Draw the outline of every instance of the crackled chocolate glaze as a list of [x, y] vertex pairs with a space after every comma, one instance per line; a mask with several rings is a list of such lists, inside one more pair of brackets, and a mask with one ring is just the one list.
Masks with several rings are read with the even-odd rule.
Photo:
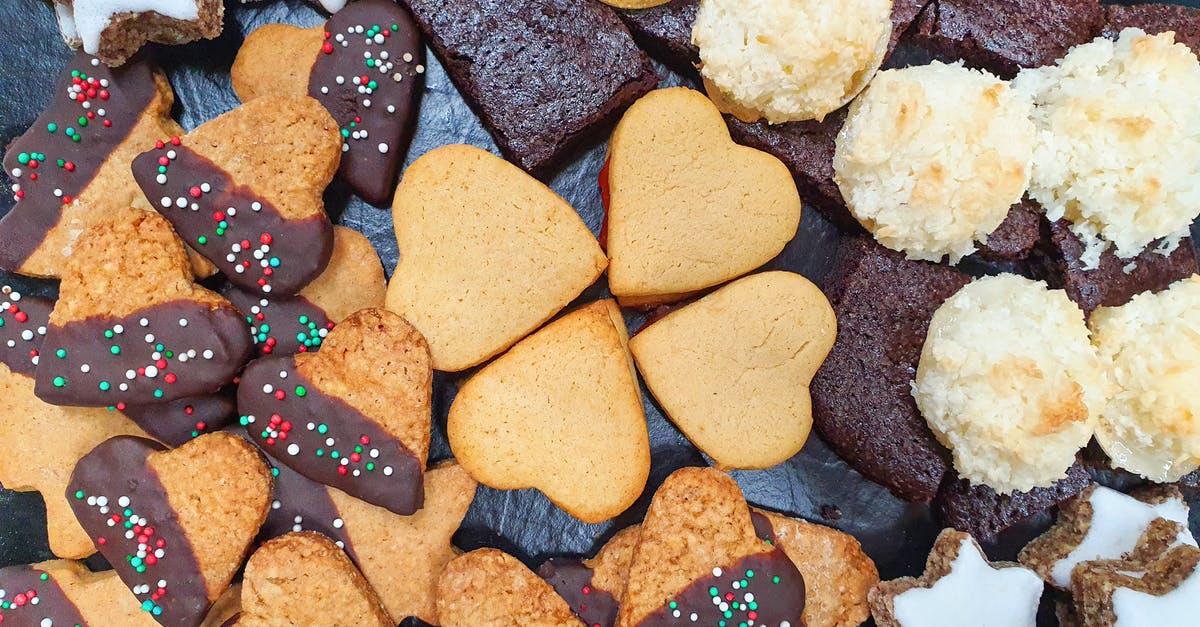
[[177, 447], [202, 434], [216, 431], [231, 423], [237, 414], [234, 390], [228, 389], [209, 395], [183, 398], [165, 403], [151, 405], [119, 406], [115, 407], [150, 435], [169, 446]]
[[68, 484], [66, 495], [80, 524], [137, 599], [143, 609], [162, 625], [170, 627], [193, 627], [199, 624], [210, 604], [197, 558], [157, 475], [148, 465], [148, 456], [164, 448], [151, 440], [128, 436], [120, 436], [106, 440], [78, 461]]
[[266, 540], [296, 531], [313, 531], [323, 534], [335, 542], [357, 565], [357, 557], [338, 510], [330, 497], [326, 486], [309, 479], [284, 464], [271, 463], [274, 482], [271, 508], [260, 532], [260, 539]]
[[0, 288], [0, 361], [13, 372], [32, 376], [40, 359], [40, 353], [46, 332], [49, 315], [53, 307], [53, 302], [48, 299], [24, 296], [10, 286], [5, 285]]
[[309, 81], [309, 95], [321, 102], [341, 127], [343, 150], [339, 173], [356, 193], [372, 204], [381, 205], [390, 202], [399, 163], [407, 150], [415, 120], [416, 100], [424, 70], [424, 45], [407, 11], [391, 0], [359, 0], [334, 14], [325, 24], [325, 40], [313, 66]]
[[297, 371], [292, 356], [263, 357], [250, 364], [243, 373], [238, 395], [239, 420], [259, 446], [271, 456], [312, 480], [335, 488], [401, 515], [410, 515], [420, 509], [423, 503], [422, 468], [415, 455], [401, 442], [375, 422], [340, 399], [323, 393]]
[[268, 297], [232, 287], [222, 293], [243, 314], [250, 327], [251, 338], [260, 354], [287, 355], [318, 350], [334, 324], [328, 317], [324, 310], [303, 296], [283, 297]]
[[779, 548], [771, 551], [743, 557], [729, 568], [714, 568], [712, 573], [694, 581], [686, 588], [637, 624], [644, 627], [663, 625], [716, 625], [723, 621], [736, 625], [752, 619], [755, 625], [778, 627], [800, 627], [805, 603], [805, 586], [802, 576], [788, 557]]
[[51, 626], [81, 627], [87, 625], [79, 610], [49, 574], [31, 566], [22, 565], [0, 569], [0, 623], [6, 627], [40, 627]]
[[303, 219], [287, 219], [266, 199], [261, 197], [251, 188], [233, 181], [225, 171], [208, 159], [183, 145], [178, 137], [134, 158], [132, 167], [135, 180], [151, 203], [172, 225], [186, 243], [213, 263], [234, 284], [251, 292], [285, 296], [295, 294], [324, 271], [332, 253], [333, 227], [325, 214]]
[[231, 306], [215, 307], [187, 300], [178, 300], [151, 306], [121, 318], [93, 317], [48, 328], [36, 376], [35, 394], [50, 404], [83, 406], [146, 405], [212, 393], [233, 378], [238, 369], [250, 358], [252, 348], [242, 316]]
[[557, 593], [567, 602], [573, 612], [589, 627], [612, 627], [615, 623], [619, 608], [619, 602], [609, 592], [592, 586], [594, 571], [579, 560], [567, 558], [551, 558], [538, 568], [537, 574], [554, 588]]
[[42, 243], [48, 231], [59, 223], [63, 206], [71, 203], [91, 182], [107, 158], [126, 138], [155, 96], [156, 88], [153, 69], [143, 61], [135, 60], [113, 70], [81, 51], [75, 55], [56, 82], [51, 103], [28, 130], [9, 146], [4, 159], [5, 171], [13, 182], [16, 205], [0, 222], [0, 267], [17, 272]]

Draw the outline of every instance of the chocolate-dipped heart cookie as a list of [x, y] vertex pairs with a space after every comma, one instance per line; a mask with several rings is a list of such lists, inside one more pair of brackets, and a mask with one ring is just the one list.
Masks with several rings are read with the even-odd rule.
[[155, 213], [127, 209], [112, 212], [82, 235], [66, 265], [60, 287], [60, 296], [51, 314], [37, 370], [35, 390], [39, 398], [56, 405], [103, 406], [151, 404], [214, 392], [227, 383], [248, 359], [252, 349], [246, 326], [237, 310], [222, 297], [193, 283], [186, 253], [165, 219]]
[[317, 99], [340, 125], [343, 145], [340, 175], [360, 197], [377, 206], [388, 202], [416, 120], [416, 102], [424, 69], [424, 48], [418, 30], [405, 9], [391, 0], [360, 0], [335, 13], [324, 25], [305, 29], [283, 24], [268, 24], [252, 32], [243, 43], [231, 71], [235, 91], [244, 102], [265, 95], [307, 95]]
[[237, 436], [219, 433], [204, 435], [179, 448], [167, 452], [150, 440], [123, 436], [104, 441], [76, 464], [66, 491], [80, 524], [135, 596], [142, 609], [163, 625], [189, 627], [200, 624], [210, 604], [229, 586], [270, 506], [271, 471], [254, 447]]
[[443, 627], [467, 627], [509, 625], [545, 627], [579, 627], [583, 625], [551, 585], [541, 579], [514, 557], [495, 549], [479, 549], [457, 557], [449, 563], [441, 574], [438, 583], [438, 611]]
[[184, 240], [225, 274], [234, 284], [259, 294], [293, 295], [322, 273], [332, 251], [332, 226], [324, 210], [322, 193], [338, 167], [341, 143], [336, 124], [320, 104], [308, 97], [263, 97], [203, 124], [183, 137], [159, 139], [152, 149], [133, 159], [133, 175], [151, 205], [166, 217]]
[[238, 399], [242, 425], [268, 454], [305, 476], [399, 514], [411, 514], [421, 508], [423, 499], [422, 478], [430, 440], [432, 369], [429, 348], [422, 335], [398, 315], [384, 310], [366, 309], [352, 315], [330, 333], [319, 353], [264, 357], [250, 364], [242, 374]]

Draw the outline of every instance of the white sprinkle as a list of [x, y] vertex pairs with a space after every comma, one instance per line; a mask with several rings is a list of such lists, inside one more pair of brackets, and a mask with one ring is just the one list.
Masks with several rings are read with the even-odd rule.
[[184, 327], [188, 326], [188, 320], [185, 318], [181, 318], [179, 321], [179, 325], [180, 327]]
[[402, 58], [405, 63], [409, 63], [413, 61], [414, 57], [411, 53], [407, 52], [403, 54]]
[[143, 317], [139, 321], [140, 326], [144, 327], [148, 327], [149, 323], [148, 319]]
[[186, 208], [188, 204], [186, 198], [180, 197], [177, 198], [175, 203], [177, 207], [182, 208]]
[[90, 370], [90, 365], [86, 364], [82, 364], [80, 367], [80, 371], [85, 374], [89, 372]]
[[260, 211], [262, 208], [261, 202], [256, 201], [251, 204], [251, 209], [256, 212]]
[[297, 455], [300, 451], [300, 447], [295, 443], [290, 443], [287, 448], [287, 453], [293, 456]]
[[391, 466], [386, 466], [383, 470], [383, 474], [386, 476], [390, 476], [393, 474], [393, 470]]
[[416, 73], [421, 74], [425, 72], [425, 68], [424, 66], [419, 64], [415, 68]]
[[333, 526], [338, 529], [342, 528], [344, 524], [343, 520], [340, 518], [336, 518], [333, 522]]
[[153, 343], [155, 340], [155, 336], [152, 334], [147, 334], [144, 339], [147, 344]]
[[121, 507], [127, 507], [130, 503], [130, 499], [126, 496], [121, 496], [118, 500], [118, 505]]
[[381, 143], [378, 145], [378, 149], [381, 154], [386, 154], [389, 150], [389, 146], [385, 143]]
[[[167, 183], [167, 178], [165, 174], [160, 173], [156, 177], [156, 182], [161, 185]], [[167, 203], [165, 206], [169, 206], [169, 199], [163, 199], [167, 201]]]
[[203, 353], [202, 355], [204, 359], [209, 360], [213, 359], [214, 355], [213, 351], [209, 349], [206, 349]]
[[262, 388], [263, 393], [267, 394], [271, 394], [274, 390], [273, 386], [272, 385], [268, 383], [263, 385]]
[[200, 185], [200, 188], [203, 193], [207, 193], [211, 192], [211, 186], [209, 183], [205, 182]]
[[150, 365], [145, 368], [145, 376], [148, 378], [154, 378], [158, 374], [158, 370], [156, 366]]
[[712, 575], [715, 577], [721, 577], [723, 572], [721, 568], [719, 567], [714, 567], [712, 571]]

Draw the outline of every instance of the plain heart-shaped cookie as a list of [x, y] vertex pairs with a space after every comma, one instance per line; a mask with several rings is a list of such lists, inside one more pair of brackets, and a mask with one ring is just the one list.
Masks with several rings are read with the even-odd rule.
[[224, 298], [195, 284], [184, 248], [165, 219], [155, 213], [129, 209], [110, 212], [81, 236], [65, 265], [57, 301], [51, 314], [35, 375], [37, 396], [50, 404], [78, 406], [113, 406], [154, 404], [214, 392], [230, 381], [250, 356], [252, 347], [245, 323], [237, 310]]
[[551, 318], [598, 278], [607, 264], [597, 241], [572, 207], [552, 190], [509, 163], [481, 149], [463, 145], [447, 145], [428, 152], [407, 168], [393, 202], [393, 217], [400, 258], [388, 287], [387, 308], [404, 316], [426, 336], [431, 348], [436, 370], [460, 371], [478, 364], [498, 354]]
[[241, 611], [233, 625], [247, 627], [285, 627], [293, 625], [320, 625], [330, 627], [392, 627], [396, 624], [386, 613], [375, 591], [346, 555], [329, 538], [313, 532], [296, 532], [270, 540], [257, 549], [247, 562], [241, 593]]
[[399, 514], [409, 515], [422, 508], [422, 478], [430, 440], [432, 371], [429, 349], [422, 335], [401, 317], [386, 310], [366, 309], [351, 315], [329, 334], [319, 352], [259, 358], [244, 369], [238, 393], [240, 421], [252, 438], [267, 454], [307, 477]]
[[446, 566], [438, 579], [438, 609], [442, 627], [478, 627], [482, 625], [505, 625], [535, 627], [579, 627], [583, 625], [555, 590], [514, 557], [495, 549], [479, 549], [457, 557]]
[[631, 559], [629, 574], [616, 625], [620, 627], [664, 625], [690, 622], [709, 625], [724, 621], [740, 622], [754, 619], [756, 624], [800, 626], [806, 599], [803, 577], [783, 551], [758, 538], [749, 509], [736, 483], [726, 474], [711, 468], [683, 468], [671, 474], [656, 492], [643, 523], [639, 541]]
[[558, 506], [584, 522], [601, 522], [626, 510], [643, 491], [649, 472], [650, 456], [647, 430], [634, 367], [628, 353], [625, 323], [614, 301], [597, 301], [567, 314], [527, 338], [475, 374], [462, 386], [448, 412], [447, 435], [457, 461], [479, 482], [500, 489], [537, 488]]
[[90, 572], [83, 563], [67, 560], [54, 560], [31, 565], [11, 566], [0, 570], [0, 623], [7, 626], [110, 625], [119, 625], [133, 627], [153, 627], [157, 625], [151, 614], [142, 611], [114, 571]]
[[258, 294], [293, 295], [322, 273], [332, 252], [333, 228], [324, 210], [322, 194], [339, 166], [341, 140], [336, 123], [315, 99], [303, 97], [261, 97], [207, 122], [183, 136], [160, 139], [132, 161], [133, 176], [151, 206], [168, 219], [183, 241], [215, 265], [233, 284]]
[[106, 440], [77, 462], [66, 491], [78, 521], [135, 597], [142, 610], [164, 625], [186, 627], [198, 625], [213, 601], [228, 587], [269, 509], [272, 480], [269, 468], [254, 447], [237, 436], [213, 432], [169, 452], [150, 440], [125, 436]]
[[652, 91], [631, 106], [613, 132], [609, 145], [607, 172], [607, 244], [610, 288], [623, 306], [643, 306], [671, 302], [750, 272], [774, 258], [796, 234], [802, 205], [794, 182], [786, 166], [772, 155], [733, 143], [720, 113], [706, 96], [685, 87]]
[[640, 331], [630, 342], [630, 349], [649, 389], [675, 424], [698, 447], [725, 469], [758, 469], [773, 466], [797, 454], [806, 441], [813, 423], [809, 383], [834, 344], [837, 327], [833, 309], [818, 287], [798, 274], [780, 271], [757, 274], [737, 280], [695, 302], [674, 311]]
[[267, 24], [247, 36], [231, 69], [234, 89], [243, 101], [270, 95], [308, 95], [320, 101], [341, 127], [343, 152], [339, 174], [355, 192], [372, 204], [381, 205], [389, 199], [416, 120], [416, 100], [422, 84], [425, 50], [419, 31], [406, 10], [391, 0], [360, 0], [336, 12], [322, 27], [302, 28], [281, 24]]

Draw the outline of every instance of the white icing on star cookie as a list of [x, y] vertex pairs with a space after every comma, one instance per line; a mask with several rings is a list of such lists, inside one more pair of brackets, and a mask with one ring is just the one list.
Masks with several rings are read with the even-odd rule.
[[165, 17], [189, 21], [199, 19], [199, 7], [198, 0], [74, 0], [71, 6], [56, 2], [55, 8], [64, 38], [69, 41], [77, 39], [81, 41], [85, 51], [90, 54], [96, 54], [99, 50], [101, 34], [109, 25], [113, 17], [121, 14], [153, 11]]
[[1089, 498], [1093, 513], [1088, 531], [1077, 546], [1065, 557], [1053, 565], [1052, 576], [1054, 584], [1062, 588], [1069, 587], [1073, 568], [1080, 562], [1099, 559], [1116, 559], [1133, 550], [1151, 522], [1159, 518], [1181, 523], [1184, 528], [1174, 545], [1185, 544], [1196, 546], [1196, 541], [1187, 529], [1188, 519], [1188, 507], [1182, 500], [1173, 498], [1158, 504], [1149, 504], [1114, 490], [1098, 485]]
[[949, 573], [939, 579], [930, 588], [913, 588], [894, 597], [894, 616], [899, 624], [906, 627], [960, 627], [965, 624], [982, 627], [1033, 627], [1036, 623], [1036, 615], [1043, 589], [1043, 583], [1039, 576], [1031, 570], [1019, 566], [995, 568], [990, 565], [970, 537], [966, 536], [962, 541]]
[[330, 13], [335, 13], [346, 6], [347, 0], [319, 0], [319, 2], [324, 9]]
[[1197, 615], [1200, 611], [1200, 567], [1196, 569], [1174, 589], [1160, 596], [1126, 588], [1118, 588], [1112, 595], [1113, 610], [1116, 617], [1115, 627], [1189, 627], [1197, 624]]

